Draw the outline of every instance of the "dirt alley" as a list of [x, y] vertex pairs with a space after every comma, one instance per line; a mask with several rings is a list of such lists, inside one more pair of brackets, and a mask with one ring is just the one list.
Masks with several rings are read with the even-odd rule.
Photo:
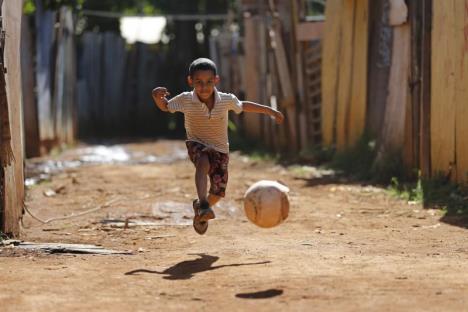
[[[217, 311], [272, 310], [314, 311], [468, 311], [468, 250], [467, 229], [441, 221], [441, 212], [393, 198], [380, 188], [348, 184], [322, 177], [323, 172], [311, 167], [283, 167], [272, 162], [250, 159], [235, 152], [231, 156], [228, 195], [215, 209], [218, 218], [211, 222], [206, 236], [198, 236], [191, 227], [191, 202], [194, 197], [193, 166], [186, 157], [183, 141], [162, 141], [125, 144], [110, 150], [118, 158], [116, 163], [101, 161], [83, 146], [63, 152], [58, 156], [31, 160], [27, 166], [46, 164], [62, 169], [28, 189], [26, 203], [32, 213], [43, 220], [65, 216], [104, 205], [100, 210], [80, 216], [43, 224], [26, 215], [21, 239], [25, 241], [93, 244], [118, 251], [131, 251], [132, 255], [99, 255], [32, 252], [10, 247], [0, 247], [0, 311], [6, 311]], [[287, 221], [274, 229], [261, 229], [248, 222], [242, 211], [242, 197], [249, 184], [261, 179], [279, 180], [290, 187], [291, 212]]]

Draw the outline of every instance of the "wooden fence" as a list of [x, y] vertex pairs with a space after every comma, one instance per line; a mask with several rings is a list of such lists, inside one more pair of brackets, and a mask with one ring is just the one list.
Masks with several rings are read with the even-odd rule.
[[123, 38], [113, 33], [94, 33], [90, 32], [83, 35], [81, 41], [81, 51], [79, 59], [78, 92], [78, 115], [79, 135], [84, 138], [126, 136], [153, 136], [167, 134], [168, 129], [169, 117], [155, 108], [151, 95], [151, 90], [160, 83], [164, 84], [164, 78], [167, 74], [167, 66], [164, 62], [164, 54], [153, 46], [139, 43], [127, 47]]
[[[419, 0], [407, 2], [400, 0], [361, 1], [329, 0], [327, 4], [323, 61], [323, 122], [324, 142], [340, 149], [352, 146], [365, 129], [377, 138], [378, 161], [393, 153], [400, 153], [410, 175], [416, 168], [426, 177], [442, 175], [456, 182], [466, 184], [468, 180], [468, 126], [465, 121], [468, 117], [468, 107], [465, 102], [468, 97], [468, 71], [466, 29], [466, 0], [432, 1]], [[361, 33], [369, 33], [369, 39], [358, 39], [357, 23], [362, 23]], [[367, 98], [360, 96], [352, 97], [357, 86], [360, 94], [368, 94]], [[353, 114], [355, 99], [360, 103], [357, 115]], [[349, 44], [350, 35], [359, 44]], [[354, 87], [349, 87], [349, 81], [358, 82]], [[354, 20], [354, 27], [348, 23], [350, 19]], [[348, 46], [352, 51], [345, 52]]]
[[2, 45], [3, 54], [2, 56], [7, 73], [0, 73], [4, 78], [6, 85], [0, 83], [0, 88], [5, 89], [0, 92], [2, 105], [7, 104], [6, 107], [1, 107], [2, 111], [0, 114], [2, 126], [0, 130], [7, 131], [4, 127], [8, 127], [11, 134], [11, 142], [2, 141], [0, 145], [1, 160], [5, 155], [5, 143], [10, 145], [15, 159], [9, 164], [0, 164], [0, 231], [5, 234], [12, 236], [17, 236], [19, 235], [24, 195], [23, 160], [22, 119], [21, 101], [22, 95], [21, 83], [20, 50], [22, 7], [22, 1], [0, 1], [1, 11], [1, 31], [5, 31], [5, 41]]
[[[214, 40], [218, 43], [215, 55], [222, 55], [233, 64], [238, 64], [237, 68], [233, 68], [223, 75], [235, 77], [235, 83], [221, 85], [230, 91], [242, 95], [247, 100], [255, 101], [279, 109], [285, 113], [285, 124], [279, 126], [272, 120], [263, 116], [248, 114], [242, 115], [239, 122], [245, 134], [244, 136], [258, 141], [278, 152], [290, 154], [294, 154], [311, 149], [321, 142], [321, 50], [322, 22], [301, 22], [300, 17], [301, 11], [297, 6], [299, 1], [250, 1], [246, 0], [242, 2], [243, 24], [243, 35], [241, 39], [244, 54], [232, 48], [238, 40], [235, 33], [226, 32]], [[224, 42], [230, 40], [229, 45]]]
[[[55, 146], [63, 144], [73, 144], [75, 140], [76, 124], [75, 116], [76, 100], [76, 54], [74, 20], [71, 8], [64, 7], [56, 12], [42, 9], [41, 1], [37, 1], [34, 32], [33, 34], [26, 17], [22, 26], [23, 31], [21, 55], [24, 99], [23, 104], [25, 108], [25, 133], [26, 157], [32, 157], [47, 153]], [[35, 49], [32, 49], [33, 43], [35, 40]], [[36, 85], [36, 93], [32, 86]]]
[[468, 182], [468, 92], [468, 55], [467, 20], [468, 14], [467, 9], [468, 3], [464, 0], [449, 0], [445, 1], [433, 1], [432, 48], [432, 58], [431, 105], [431, 123], [430, 127], [431, 145], [431, 164], [433, 173], [441, 172], [450, 176], [453, 180], [466, 183]]
[[326, 24], [324, 38], [322, 72], [323, 81], [322, 108], [322, 118], [323, 142], [327, 145], [334, 145], [340, 150], [347, 148], [355, 143], [363, 133], [365, 126], [365, 122], [367, 98], [367, 54], [368, 32], [368, 0], [348, 1], [333, 0], [327, 1], [326, 12]]

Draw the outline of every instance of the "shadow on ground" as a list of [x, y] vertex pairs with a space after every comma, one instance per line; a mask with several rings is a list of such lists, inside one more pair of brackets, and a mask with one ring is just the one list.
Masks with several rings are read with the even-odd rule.
[[270, 263], [270, 261], [257, 262], [253, 263], [243, 263], [214, 266], [213, 265], [220, 257], [203, 254], [196, 254], [199, 258], [192, 260], [188, 260], [180, 262], [172, 266], [161, 272], [152, 270], [142, 269], [138, 269], [130, 271], [125, 273], [125, 275], [136, 275], [140, 273], [146, 273], [166, 275], [162, 278], [170, 280], [184, 280], [192, 278], [195, 274], [218, 269], [226, 267], [234, 267], [252, 265], [257, 265]]
[[267, 290], [254, 292], [246, 293], [240, 293], [236, 294], [236, 297], [246, 299], [265, 299], [274, 297], [279, 296], [283, 294], [283, 290], [281, 289], [269, 289]]

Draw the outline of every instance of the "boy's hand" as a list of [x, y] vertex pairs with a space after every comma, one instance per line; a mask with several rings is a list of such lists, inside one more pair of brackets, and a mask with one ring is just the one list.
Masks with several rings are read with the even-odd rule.
[[276, 111], [276, 109], [273, 113], [273, 116], [272, 116], [275, 120], [277, 124], [282, 124], [284, 120], [284, 116], [280, 111]]
[[167, 106], [168, 100], [167, 102], [166, 96], [170, 94], [165, 87], [156, 87], [156, 88], [152, 90], [152, 96], [154, 101], [158, 108], [165, 112], [167, 112], [168, 111]]
[[153, 89], [152, 93], [155, 98], [159, 100], [161, 100], [170, 94], [165, 87], [158, 87], [154, 89]]

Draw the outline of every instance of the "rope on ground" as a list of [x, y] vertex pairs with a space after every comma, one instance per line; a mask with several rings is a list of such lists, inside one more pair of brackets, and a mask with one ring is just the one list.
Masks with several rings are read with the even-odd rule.
[[24, 205], [24, 208], [27, 213], [34, 219], [44, 224], [47, 224], [54, 221], [69, 219], [85, 215], [99, 210], [107, 207], [114, 203], [119, 199], [115, 198], [111, 200], [110, 200], [99, 206], [82, 212], [76, 213], [72, 213], [71, 215], [60, 217], [50, 218], [46, 220], [42, 220], [42, 219], [36, 216], [28, 209], [27, 205]]

